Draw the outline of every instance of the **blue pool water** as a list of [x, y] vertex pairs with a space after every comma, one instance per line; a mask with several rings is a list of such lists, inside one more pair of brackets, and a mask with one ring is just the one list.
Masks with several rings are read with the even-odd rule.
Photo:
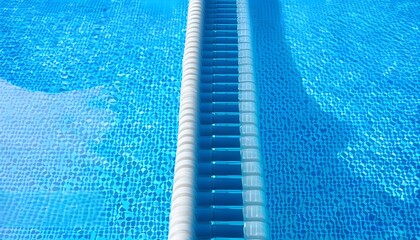
[[6, 1], [0, 0], [0, 239], [163, 239], [167, 238], [174, 160], [175, 156], [181, 67], [188, 1], [182, 0], [159, 1], [147, 0], [136, 1], [126, 0], [40, 0]]
[[[188, 0], [26, 0], [10, 1], [0, 0], [0, 239], [166, 239], [167, 235], [176, 142], [181, 66]], [[420, 239], [420, 2], [416, 0], [322, 0], [250, 0], [256, 76], [259, 92], [261, 139], [265, 168], [269, 222], [272, 239]]]
[[321, 1], [271, 0], [265, 1], [251, 0], [251, 18], [255, 49], [257, 79], [259, 88], [261, 140], [265, 167], [269, 221], [272, 239], [420, 239], [420, 2], [415, 0], [372, 0], [363, 1], [349, 0], [343, 1], [327, 0]]

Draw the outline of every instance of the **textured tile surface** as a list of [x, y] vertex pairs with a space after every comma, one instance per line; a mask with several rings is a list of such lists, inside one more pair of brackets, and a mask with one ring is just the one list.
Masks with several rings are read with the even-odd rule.
[[272, 239], [415, 239], [420, 236], [420, 159], [420, 75], [419, 20], [420, 6], [418, 1], [293, 1], [259, 1], [251, 0], [251, 15], [255, 48], [257, 85], [259, 89], [261, 140], [265, 164], [267, 199]]
[[187, 1], [176, 1], [158, 2], [150, 0], [135, 1], [41, 0], [17, 1], [0, 1], [0, 93], [0, 239], [167, 239], [176, 143], [181, 65], [186, 21]]

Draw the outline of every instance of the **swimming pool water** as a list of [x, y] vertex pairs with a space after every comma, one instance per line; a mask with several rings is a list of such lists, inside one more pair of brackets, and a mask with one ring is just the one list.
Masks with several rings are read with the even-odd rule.
[[255, 49], [256, 77], [259, 88], [261, 140], [265, 166], [269, 223], [273, 239], [420, 239], [420, 12], [420, 1], [407, 0], [375, 1], [336, 0], [315, 1], [275, 0], [261, 1], [251, 0], [251, 18]]
[[144, 0], [140, 1], [122, 0], [26, 0], [22, 1], [0, 1], [0, 239], [163, 239], [167, 237], [177, 129], [179, 88], [181, 80], [181, 67], [188, 1], [181, 0], [161, 1]]
[[[157, 1], [153, 0], [28, 0], [8, 1], [0, 0], [0, 239], [165, 239], [167, 235], [176, 141], [181, 64], [188, 0]], [[256, 74], [259, 90], [261, 140], [265, 166], [269, 220], [272, 239], [420, 239], [420, 151], [420, 3], [415, 0], [322, 1], [270, 0], [262, 1], [250, 0]]]

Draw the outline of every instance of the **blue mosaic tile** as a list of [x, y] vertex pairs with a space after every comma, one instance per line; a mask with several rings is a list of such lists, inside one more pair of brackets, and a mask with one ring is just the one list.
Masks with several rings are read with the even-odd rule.
[[268, 211], [270, 218], [270, 231], [273, 239], [418, 239], [420, 230], [420, 106], [420, 50], [418, 42], [420, 38], [420, 5], [418, 1], [403, 0], [399, 1], [293, 1], [251, 1], [251, 19], [253, 26], [256, 77], [259, 91], [261, 138], [263, 156], [265, 160]]
[[0, 1], [0, 217], [0, 239], [167, 239], [178, 121], [179, 90], [181, 79], [181, 67], [188, 1], [171, 1], [167, 3], [157, 3], [153, 1], [106, 0], [92, 1], [85, 0], [71, 1], [52, 0]]

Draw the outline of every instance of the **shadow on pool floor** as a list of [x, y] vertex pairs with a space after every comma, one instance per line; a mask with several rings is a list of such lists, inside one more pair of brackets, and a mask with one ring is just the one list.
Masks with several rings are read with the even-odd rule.
[[315, 99], [307, 94], [302, 84], [302, 78], [293, 59], [285, 37], [282, 7], [278, 0], [259, 1], [250, 0], [250, 4], [255, 53], [255, 67], [259, 92], [261, 138], [263, 157], [265, 161], [265, 168], [269, 222], [272, 239], [321, 239], [327, 237], [334, 239], [356, 239], [397, 237], [412, 238], [420, 231], [420, 209], [418, 204], [410, 204], [393, 197], [384, 191], [371, 179], [365, 179], [353, 173], [346, 163], [337, 157], [338, 153], [343, 150], [356, 133], [350, 123], [337, 120], [331, 113], [322, 111]]

